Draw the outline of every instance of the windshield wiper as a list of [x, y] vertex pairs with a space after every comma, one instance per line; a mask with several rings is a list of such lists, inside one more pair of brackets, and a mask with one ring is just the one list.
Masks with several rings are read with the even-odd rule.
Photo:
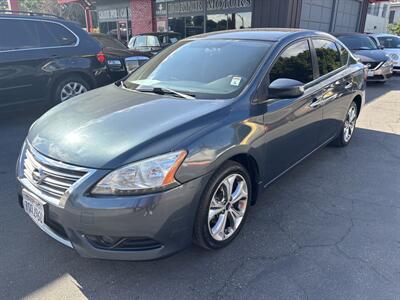
[[190, 100], [194, 100], [195, 99], [194, 95], [189, 94], [176, 91], [168, 88], [162, 87], [152, 87], [154, 88], [146, 89], [142, 89], [138, 88], [135, 90], [142, 92], [148, 92], [155, 93], [161, 95], [171, 95], [182, 98]]

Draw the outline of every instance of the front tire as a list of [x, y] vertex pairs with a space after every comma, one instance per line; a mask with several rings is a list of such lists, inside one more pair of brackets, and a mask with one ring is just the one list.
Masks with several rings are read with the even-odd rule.
[[339, 147], [344, 147], [348, 145], [353, 137], [356, 126], [356, 122], [358, 117], [358, 109], [356, 103], [353, 101], [350, 106], [347, 112], [345, 121], [344, 122], [341, 129], [340, 133], [336, 139], [332, 142], [332, 145]]
[[232, 161], [227, 161], [213, 176], [205, 189], [197, 215], [194, 228], [194, 242], [205, 249], [218, 249], [227, 246], [238, 234], [243, 226], [247, 216], [248, 208], [251, 202], [252, 193], [251, 186], [251, 179], [247, 170], [239, 163]]

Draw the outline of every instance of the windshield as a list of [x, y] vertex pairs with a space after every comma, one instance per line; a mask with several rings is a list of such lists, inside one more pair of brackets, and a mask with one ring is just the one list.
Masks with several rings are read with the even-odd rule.
[[95, 39], [105, 48], [123, 49], [126, 50], [127, 48], [127, 47], [117, 40], [111, 37], [101, 36], [94, 36]]
[[265, 55], [271, 47], [273, 43], [260, 41], [228, 40], [185, 40], [171, 46], [149, 61], [130, 76], [124, 83], [127, 88], [140, 90], [144, 88], [164, 88], [192, 95], [197, 98], [213, 99], [220, 98], [232, 98], [239, 94], [249, 81]]
[[158, 38], [159, 41], [162, 46], [173, 44], [180, 40], [181, 39], [179, 35], [160, 35]]
[[358, 35], [360, 36], [352, 36], [348, 35], [350, 36], [339, 36], [338, 39], [344, 43], [349, 49], [354, 50], [374, 50], [378, 49], [377, 46], [370, 37], [366, 36]]
[[392, 36], [386, 36], [384, 37], [378, 37], [379, 43], [386, 48], [400, 48], [400, 37]]

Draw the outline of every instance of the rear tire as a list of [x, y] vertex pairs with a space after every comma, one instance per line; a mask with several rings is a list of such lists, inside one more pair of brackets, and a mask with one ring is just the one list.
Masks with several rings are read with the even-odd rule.
[[336, 139], [332, 141], [331, 145], [338, 147], [343, 147], [347, 146], [350, 142], [354, 134], [354, 132], [356, 128], [356, 123], [358, 116], [358, 109], [356, 103], [353, 101], [350, 106], [347, 112], [345, 121], [344, 121], [339, 134]]
[[77, 75], [71, 75], [67, 77], [58, 81], [55, 85], [52, 102], [53, 101], [54, 104], [58, 104], [62, 102], [66, 101], [80, 94], [82, 94], [90, 90], [90, 86], [81, 76]]
[[212, 177], [204, 190], [196, 217], [194, 229], [194, 242], [201, 247], [205, 249], [219, 249], [228, 245], [239, 233], [245, 222], [252, 195], [251, 184], [251, 179], [247, 170], [239, 163], [232, 161], [227, 161]]

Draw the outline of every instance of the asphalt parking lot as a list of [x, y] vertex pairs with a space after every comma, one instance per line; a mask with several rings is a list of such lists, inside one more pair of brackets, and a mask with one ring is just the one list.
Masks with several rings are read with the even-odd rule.
[[207, 298], [252, 299], [400, 299], [400, 77], [395, 77], [385, 85], [370, 85], [367, 90], [367, 104], [358, 122], [358, 130], [350, 146], [344, 149], [328, 148], [319, 151], [281, 178], [261, 195], [257, 204], [252, 210], [239, 238], [227, 248], [217, 252], [206, 252], [194, 246], [166, 259], [148, 262], [122, 262], [81, 259], [74, 251], [59, 244], [41, 232], [17, 204], [14, 170], [19, 149], [30, 125], [40, 113], [21, 115], [0, 119], [0, 299], [86, 299], [203, 299]]

